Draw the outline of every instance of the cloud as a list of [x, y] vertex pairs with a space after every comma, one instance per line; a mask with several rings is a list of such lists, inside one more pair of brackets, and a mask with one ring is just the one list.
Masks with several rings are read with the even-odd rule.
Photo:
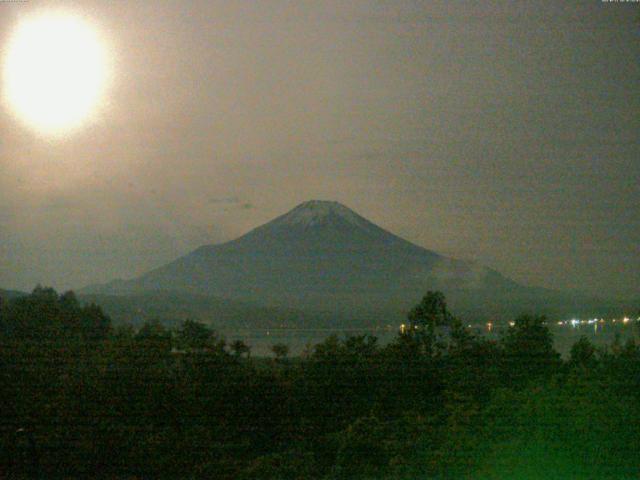
[[238, 209], [241, 210], [251, 210], [257, 207], [253, 204], [243, 200], [236, 196], [232, 196], [228, 197], [219, 197], [209, 198], [209, 204], [220, 205], [223, 212], [227, 212]]
[[237, 197], [234, 196], [230, 197], [214, 197], [209, 199], [209, 203], [214, 204], [222, 204], [227, 205], [232, 204], [236, 204], [240, 203], [240, 199]]

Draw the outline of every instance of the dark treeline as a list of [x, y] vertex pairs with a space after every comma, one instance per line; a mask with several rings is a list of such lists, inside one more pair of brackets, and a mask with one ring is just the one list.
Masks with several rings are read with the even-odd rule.
[[448, 312], [443, 295], [431, 292], [409, 313], [407, 329], [388, 345], [381, 347], [373, 336], [330, 337], [298, 357], [289, 359], [287, 345], [273, 345], [274, 358], [253, 358], [244, 342], [227, 343], [204, 324], [188, 321], [172, 331], [157, 323], [148, 323], [138, 330], [114, 326], [98, 306], [82, 306], [71, 292], [61, 295], [50, 289], [37, 288], [32, 294], [0, 304], [0, 478], [76, 478], [373, 479], [636, 478], [640, 469], [640, 347], [634, 341], [598, 350], [585, 338], [575, 344], [568, 359], [562, 359], [554, 350], [551, 336], [542, 317], [521, 316], [498, 342], [472, 335]]

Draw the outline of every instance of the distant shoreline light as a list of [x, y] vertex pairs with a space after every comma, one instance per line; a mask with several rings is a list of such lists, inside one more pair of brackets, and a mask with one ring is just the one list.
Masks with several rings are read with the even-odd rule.
[[[559, 320], [551, 323], [546, 323], [550, 326], [561, 327], [565, 327], [569, 326], [575, 329], [576, 328], [587, 325], [602, 326], [606, 324], [618, 324], [627, 325], [634, 322], [640, 322], [640, 317], [634, 320], [627, 316], [620, 318], [614, 318], [606, 319], [602, 318], [582, 319]], [[465, 328], [475, 330], [485, 330], [488, 332], [492, 332], [496, 326], [496, 322], [488, 322], [484, 323], [472, 324], [467, 323]], [[510, 328], [515, 327], [516, 323], [515, 321], [510, 321], [504, 325]], [[407, 328], [406, 324], [401, 324], [399, 329], [403, 334]]]

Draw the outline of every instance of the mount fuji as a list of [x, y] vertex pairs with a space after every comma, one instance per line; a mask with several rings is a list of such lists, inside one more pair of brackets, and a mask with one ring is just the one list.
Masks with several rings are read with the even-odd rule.
[[523, 286], [493, 270], [473, 262], [449, 258], [409, 242], [381, 228], [338, 202], [313, 200], [302, 203], [287, 213], [229, 242], [204, 246], [170, 263], [131, 280], [120, 280], [84, 289], [85, 294], [129, 295], [165, 291], [258, 303], [264, 306], [339, 313], [358, 312], [374, 320], [406, 310], [428, 290], [442, 290], [459, 312], [473, 309], [486, 315], [498, 315], [506, 308], [516, 306], [525, 310], [531, 300], [551, 291]]

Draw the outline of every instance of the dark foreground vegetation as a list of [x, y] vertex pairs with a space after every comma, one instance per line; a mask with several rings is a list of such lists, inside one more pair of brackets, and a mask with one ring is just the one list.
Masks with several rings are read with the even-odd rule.
[[71, 292], [60, 296], [54, 290], [38, 288], [29, 296], [4, 302], [0, 307], [0, 478], [76, 478], [357, 479], [605, 479], [638, 478], [640, 463], [640, 347], [634, 342], [597, 350], [584, 338], [574, 345], [569, 359], [563, 359], [553, 350], [552, 339], [542, 317], [521, 316], [498, 343], [470, 335], [448, 312], [442, 295], [430, 292], [409, 314], [408, 329], [389, 345], [381, 347], [372, 336], [327, 339], [299, 357], [289, 359], [286, 345], [274, 345], [274, 359], [251, 358], [249, 347], [239, 341], [228, 345], [205, 325], [188, 321], [172, 331], [150, 322], [138, 330], [114, 326], [97, 306], [81, 306]]

